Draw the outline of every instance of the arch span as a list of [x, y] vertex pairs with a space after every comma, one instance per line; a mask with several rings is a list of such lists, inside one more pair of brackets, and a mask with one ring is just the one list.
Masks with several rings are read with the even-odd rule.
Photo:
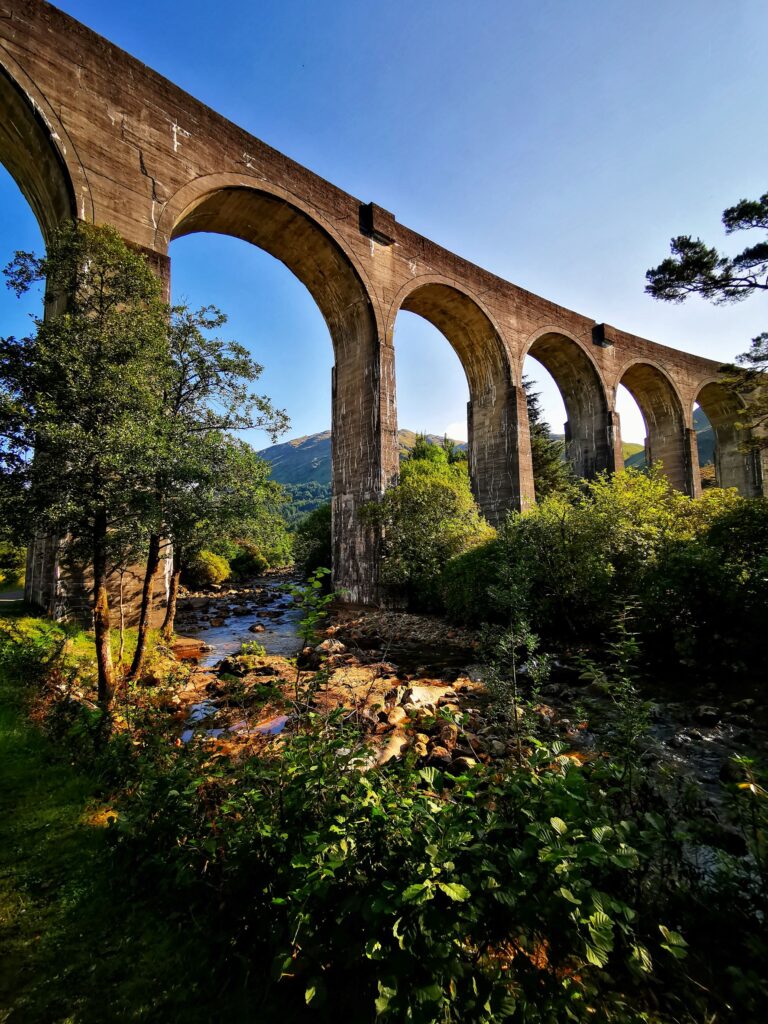
[[743, 496], [755, 496], [762, 493], [760, 461], [756, 453], [740, 451], [740, 444], [747, 439], [747, 432], [740, 430], [737, 425], [745, 410], [744, 402], [735, 392], [724, 385], [722, 381], [713, 378], [700, 386], [695, 401], [705, 413], [713, 429], [715, 440], [715, 476], [717, 487], [736, 487]]
[[633, 396], [644, 419], [646, 430], [646, 458], [649, 463], [660, 462], [669, 481], [674, 487], [688, 494], [695, 494], [698, 474], [698, 459], [695, 449], [695, 437], [685, 421], [682, 401], [675, 385], [661, 367], [647, 361], [636, 361], [624, 367], [618, 380], [617, 387], [623, 385]]
[[203, 231], [233, 236], [254, 244], [284, 263], [308, 289], [321, 311], [328, 326], [334, 350], [334, 368], [332, 374], [333, 490], [334, 582], [354, 601], [371, 601], [376, 575], [371, 561], [376, 545], [359, 521], [358, 510], [363, 503], [378, 499], [397, 471], [398, 452], [394, 408], [394, 369], [389, 346], [381, 344], [373, 300], [351, 259], [325, 227], [283, 196], [242, 184], [235, 186], [219, 186], [195, 196], [167, 227], [169, 239]]
[[577, 476], [589, 479], [602, 471], [615, 471], [617, 439], [604, 385], [596, 364], [583, 346], [576, 338], [557, 328], [545, 328], [537, 333], [525, 346], [522, 357], [530, 356], [542, 364], [552, 376], [561, 393], [568, 417], [564, 427], [567, 458], [571, 463]]
[[[46, 105], [41, 97], [35, 98], [29, 85], [25, 87], [20, 83], [24, 76], [7, 66], [8, 62], [0, 50], [0, 108], [4, 111], [0, 122], [0, 161], [14, 179], [34, 213], [46, 244], [60, 224], [77, 216], [75, 189], [65, 156], [66, 146], [63, 142], [64, 129], [56, 123], [52, 112], [45, 109]], [[89, 211], [90, 204], [83, 204], [83, 218]]]
[[499, 523], [511, 508], [519, 508], [529, 503], [530, 451], [527, 415], [522, 390], [514, 378], [512, 365], [500, 333], [489, 314], [477, 299], [447, 279], [432, 278], [412, 281], [401, 290], [392, 306], [390, 334], [399, 309], [419, 315], [434, 325], [444, 336], [457, 354], [466, 375], [469, 391], [467, 414], [469, 467], [473, 491], [483, 513], [491, 523]]

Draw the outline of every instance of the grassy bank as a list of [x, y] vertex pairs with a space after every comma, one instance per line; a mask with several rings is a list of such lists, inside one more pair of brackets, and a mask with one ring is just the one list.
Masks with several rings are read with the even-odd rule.
[[[0, 957], [0, 1021], [18, 1023], [70, 1022], [212, 1020], [216, 1015], [202, 1007], [200, 990], [205, 971], [197, 972], [191, 930], [182, 907], [173, 921], [156, 913], [147, 898], [137, 898], [128, 879], [114, 876], [110, 834], [110, 799], [97, 782], [70, 766], [26, 716], [28, 689], [5, 673], [0, 674]], [[16, 623], [32, 634], [52, 629], [48, 623], [24, 615], [18, 606], [10, 610]], [[74, 637], [73, 649], [87, 650], [88, 637]]]

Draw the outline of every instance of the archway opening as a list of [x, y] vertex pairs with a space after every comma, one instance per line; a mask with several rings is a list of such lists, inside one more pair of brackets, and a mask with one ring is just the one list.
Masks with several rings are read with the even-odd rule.
[[[614, 445], [606, 396], [597, 370], [585, 351], [576, 341], [562, 334], [551, 332], [538, 337], [528, 349], [523, 365], [523, 375], [535, 381], [534, 390], [541, 389], [544, 414], [555, 436], [562, 435], [565, 446], [565, 456], [577, 477], [590, 479], [602, 470], [615, 470]], [[557, 424], [557, 416], [563, 424], [562, 433]], [[559, 394], [559, 402], [555, 393], [555, 388]]]
[[469, 388], [465, 372], [458, 356], [444, 336], [432, 323], [417, 315], [404, 310], [397, 317], [394, 334], [398, 423], [401, 456], [416, 434], [426, 434], [434, 443], [446, 438], [466, 448], [468, 441], [467, 408], [469, 400]]
[[[375, 594], [375, 539], [359, 519], [358, 510], [364, 502], [377, 499], [397, 472], [391, 366], [386, 365], [369, 296], [349, 256], [318, 222], [282, 197], [244, 186], [219, 187], [190, 200], [170, 230], [171, 240], [202, 233], [241, 239], [284, 264], [307, 290], [325, 322], [325, 338], [330, 334], [333, 352], [331, 380], [331, 475], [333, 515], [333, 568], [335, 581], [351, 601], [369, 601]], [[295, 385], [301, 348], [287, 340], [279, 356], [284, 367], [293, 364]], [[280, 319], [279, 306], [269, 294], [262, 294], [261, 304], [274, 309], [273, 327]], [[286, 387], [294, 400], [287, 403], [289, 414], [303, 390], [288, 383]], [[308, 369], [322, 373], [323, 366], [309, 358]], [[195, 244], [188, 241], [171, 245], [172, 254], [181, 246]], [[312, 332], [319, 331], [319, 320], [314, 319]], [[299, 287], [284, 280], [281, 287]], [[268, 350], [263, 357], [269, 366]]]
[[755, 453], [742, 451], [741, 447], [748, 435], [736, 426], [744, 416], [744, 405], [739, 396], [719, 381], [710, 381], [701, 388], [694, 403], [693, 422], [697, 434], [700, 461], [704, 456], [713, 468], [706, 473], [708, 486], [736, 487], [743, 496], [760, 495], [759, 463]]
[[647, 464], [661, 463], [666, 476], [672, 486], [685, 493], [693, 493], [693, 472], [691, 444], [685, 424], [681, 402], [674, 387], [664, 373], [656, 367], [647, 363], [635, 363], [624, 371], [618, 386], [624, 386], [634, 399], [641, 412], [646, 429], [645, 452]]
[[617, 387], [615, 408], [619, 418], [623, 465], [628, 468], [639, 469], [644, 469], [647, 465], [646, 440], [648, 432], [641, 408], [633, 395], [625, 385], [621, 384]]
[[[4, 227], [0, 249], [0, 269], [5, 268], [18, 250], [42, 255], [46, 249], [40, 223], [33, 209], [12, 175], [0, 164], [0, 220]], [[13, 553], [22, 567], [14, 578], [7, 576], [2, 579], [4, 584], [25, 589], [27, 598], [44, 607], [50, 607], [53, 596], [53, 545], [45, 538], [37, 538], [25, 549], [5, 533], [6, 524], [0, 523], [0, 544], [6, 554]], [[0, 336], [23, 338], [35, 332], [33, 318], [42, 318], [44, 286], [40, 282], [19, 298], [8, 288], [3, 277], [0, 281]]]
[[[426, 378], [420, 382], [419, 391], [423, 394], [431, 388], [430, 405], [436, 410], [434, 415], [464, 435], [456, 440], [466, 440], [470, 476], [473, 492], [482, 512], [491, 523], [499, 523], [509, 510], [520, 505], [520, 479], [518, 458], [516, 394], [503, 344], [489, 317], [472, 297], [449, 284], [432, 282], [417, 287], [403, 298], [400, 310], [427, 321], [431, 328], [416, 325], [413, 318], [397, 317], [394, 333], [397, 367], [403, 352], [403, 364], [413, 366], [413, 354], [407, 351], [417, 337], [425, 343], [427, 361], [417, 368]], [[450, 384], [451, 398], [441, 411], [440, 379]], [[466, 420], [459, 409], [460, 399], [465, 399]], [[444, 349], [445, 339], [453, 350], [453, 358]], [[441, 370], [435, 369], [439, 361], [443, 365]], [[406, 405], [409, 415], [413, 407]], [[460, 429], [466, 421], [465, 433]]]

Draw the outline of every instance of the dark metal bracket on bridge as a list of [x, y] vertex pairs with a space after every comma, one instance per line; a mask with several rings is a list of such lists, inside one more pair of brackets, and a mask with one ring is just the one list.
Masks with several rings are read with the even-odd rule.
[[396, 219], [392, 213], [373, 203], [360, 205], [360, 229], [362, 233], [370, 237], [379, 244], [388, 246], [394, 243], [396, 230]]

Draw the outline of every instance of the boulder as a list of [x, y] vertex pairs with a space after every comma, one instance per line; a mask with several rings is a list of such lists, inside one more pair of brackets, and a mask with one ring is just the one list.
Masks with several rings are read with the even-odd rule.
[[458, 740], [459, 729], [454, 723], [445, 722], [440, 729], [440, 738], [442, 745], [449, 750], [453, 750]]
[[397, 706], [388, 713], [387, 718], [389, 725], [397, 727], [397, 726], [402, 724], [408, 720], [408, 715], [404, 707]]
[[318, 644], [315, 650], [317, 653], [334, 654], [340, 654], [345, 653], [347, 649], [345, 645], [336, 639], [329, 638]]
[[716, 725], [720, 719], [720, 712], [716, 707], [707, 705], [700, 705], [695, 712], [695, 719], [699, 724], [708, 725]]

